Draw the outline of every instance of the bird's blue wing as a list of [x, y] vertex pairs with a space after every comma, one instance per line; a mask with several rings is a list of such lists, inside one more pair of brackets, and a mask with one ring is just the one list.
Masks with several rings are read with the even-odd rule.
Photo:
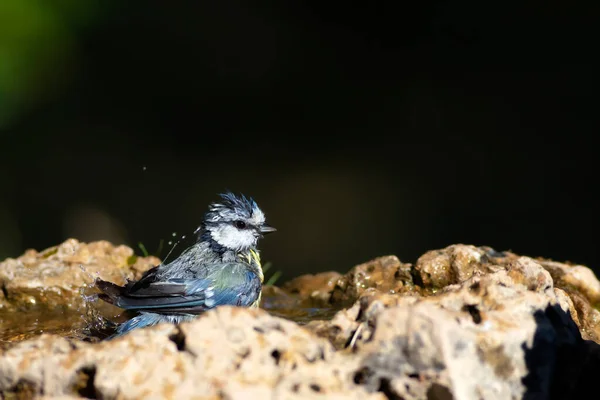
[[165, 281], [157, 281], [148, 283], [142, 287], [137, 287], [135, 291], [121, 295], [114, 304], [124, 309], [140, 311], [148, 311], [163, 314], [197, 314], [220, 305], [250, 306], [258, 299], [262, 286], [260, 279], [254, 272], [237, 264], [229, 264], [220, 268], [216, 268], [202, 278], [194, 279], [173, 279]]

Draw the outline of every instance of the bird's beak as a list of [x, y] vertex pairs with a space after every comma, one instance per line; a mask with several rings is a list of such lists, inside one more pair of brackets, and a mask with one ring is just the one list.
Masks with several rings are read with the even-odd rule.
[[259, 231], [262, 235], [270, 233], [275, 232], [277, 229], [268, 225], [262, 225], [259, 229]]

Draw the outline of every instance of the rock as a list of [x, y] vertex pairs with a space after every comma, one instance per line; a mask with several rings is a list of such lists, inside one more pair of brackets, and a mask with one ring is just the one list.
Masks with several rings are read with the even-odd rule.
[[584, 339], [594, 341], [600, 343], [600, 312], [590, 304], [587, 298], [576, 292], [570, 292], [568, 295], [573, 305], [574, 311], [572, 308], [571, 313], [575, 316], [573, 319], [577, 324]]
[[396, 256], [383, 256], [375, 259], [369, 262], [355, 266], [346, 274], [338, 279], [331, 294], [330, 303], [342, 305], [351, 304], [368, 290], [373, 291], [387, 293], [402, 293], [407, 292], [413, 294], [418, 294], [417, 289], [413, 283], [411, 273], [411, 264], [402, 263]]
[[[562, 309], [551, 291], [535, 291], [517, 282], [505, 270], [481, 277], [473, 277], [460, 286], [438, 295], [419, 299], [409, 306], [380, 308], [380, 312], [370, 316], [369, 327], [364, 328], [367, 338], [357, 340], [357, 354], [364, 354], [359, 379], [373, 391], [384, 381], [392, 395], [407, 399], [427, 397], [430, 392], [441, 390], [461, 399], [489, 398], [500, 399], [521, 399], [532, 390], [543, 398], [549, 398], [553, 376], [551, 372], [556, 368], [559, 350], [568, 346], [575, 347], [580, 339], [578, 330], [566, 310]], [[527, 383], [528, 378], [535, 382], [533, 390]], [[538, 266], [538, 273], [547, 273], [542, 267]]]
[[[425, 253], [414, 265], [403, 263], [393, 256], [382, 257], [355, 267], [346, 274], [328, 273], [302, 276], [280, 287], [265, 286], [262, 307], [269, 310], [220, 307], [178, 327], [168, 324], [138, 330], [118, 339], [93, 343], [48, 334], [24, 337], [0, 352], [0, 394], [5, 398], [171, 398], [234, 399], [269, 398], [302, 399], [310, 398], [403, 399], [549, 399], [578, 398], [596, 387], [594, 378], [600, 373], [600, 313], [594, 308], [599, 282], [588, 268], [461, 244]], [[46, 271], [32, 263], [32, 270]], [[19, 280], [20, 269], [11, 279]], [[46, 259], [37, 256], [38, 264]]]
[[596, 277], [592, 270], [584, 266], [557, 262], [541, 258], [536, 258], [535, 262], [540, 264], [549, 272], [556, 287], [555, 291], [560, 290], [569, 297], [572, 318], [577, 324], [584, 339], [600, 342], [600, 312], [596, 307], [600, 305], [600, 282]]
[[557, 286], [568, 287], [572, 290], [576, 290], [583, 294], [592, 304], [600, 303], [600, 282], [596, 277], [592, 270], [587, 267], [580, 265], [574, 265], [542, 259], [535, 260], [547, 270], [548, 270]]
[[[429, 296], [402, 296], [365, 291], [353, 307], [339, 312], [332, 320], [311, 322], [306, 327], [327, 338], [340, 350], [346, 348], [363, 358], [354, 379], [373, 391], [382, 391], [390, 398], [414, 399], [429, 398], [498, 398], [502, 399], [539, 398], [556, 398], [553, 393], [585, 393], [582, 388], [594, 384], [571, 372], [568, 363], [578, 364], [581, 359], [587, 366], [573, 365], [576, 370], [591, 376], [590, 369], [600, 373], [600, 348], [597, 344], [599, 313], [581, 293], [555, 288], [551, 274], [536, 260], [511, 254], [489, 256], [489, 250], [452, 246], [420, 258], [422, 270], [431, 272], [431, 286], [442, 277], [450, 277], [446, 283], [451, 283]], [[592, 287], [598, 281], [594, 276], [590, 283]], [[436, 262], [440, 269], [432, 268]]]
[[92, 345], [47, 335], [18, 344], [4, 353], [0, 359], [0, 393], [4, 394], [20, 392], [26, 381], [28, 393], [50, 396], [78, 395], [107, 399], [172, 398], [182, 399], [195, 398], [202, 399], [225, 398], [235, 399], [290, 398], [306, 398], [318, 395], [325, 398], [356, 399], [385, 399], [380, 393], [370, 393], [352, 380], [352, 365], [335, 361], [337, 356], [329, 342], [314, 335], [289, 321], [271, 316], [264, 310], [221, 307], [203, 315], [196, 320], [179, 326], [161, 325], [136, 331], [119, 339]]
[[499, 253], [492, 249], [487, 247], [477, 247], [470, 245], [462, 245], [452, 245], [444, 249], [430, 251], [421, 256], [416, 262], [415, 269], [419, 276], [424, 287], [438, 289], [453, 284], [463, 282], [475, 275], [498, 271], [503, 262], [498, 262], [498, 259], [506, 257], [504, 253]]
[[300, 298], [313, 300], [317, 304], [326, 304], [328, 303], [335, 285], [342, 276], [340, 273], [332, 271], [315, 274], [309, 274], [300, 276], [284, 283], [281, 288], [291, 294], [297, 294]]
[[87, 244], [70, 239], [61, 244], [39, 252], [30, 249], [17, 259], [8, 258], [0, 264], [0, 309], [25, 309], [40, 305], [48, 309], [60, 307], [74, 309], [81, 305], [80, 290], [87, 285], [91, 284], [96, 277], [122, 284], [126, 278], [133, 279], [139, 278], [143, 272], [158, 264], [161, 261], [154, 257], [137, 257], [131, 248], [124, 246], [114, 246], [105, 240]]
[[305, 327], [319, 336], [326, 338], [338, 349], [342, 349], [349, 346], [349, 341], [360, 325], [360, 321], [358, 321], [358, 316], [361, 309], [358, 303], [351, 307], [340, 311], [330, 320], [318, 320], [310, 321]]

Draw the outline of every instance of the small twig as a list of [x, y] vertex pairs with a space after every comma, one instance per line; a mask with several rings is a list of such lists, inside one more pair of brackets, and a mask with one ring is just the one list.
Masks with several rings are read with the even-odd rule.
[[355, 345], [361, 330], [362, 330], [363, 325], [361, 322], [354, 333], [349, 345], [350, 349], [352, 349]]

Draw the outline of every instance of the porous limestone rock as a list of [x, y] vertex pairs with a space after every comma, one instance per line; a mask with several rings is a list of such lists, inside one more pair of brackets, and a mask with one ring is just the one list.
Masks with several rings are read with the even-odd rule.
[[15, 259], [9, 258], [0, 263], [0, 309], [23, 309], [40, 306], [49, 309], [58, 307], [77, 308], [81, 303], [80, 289], [93, 282], [96, 277], [122, 284], [128, 279], [137, 279], [145, 271], [158, 264], [160, 260], [155, 257], [137, 257], [131, 248], [124, 246], [114, 246], [105, 240], [89, 243], [82, 243], [74, 239], [69, 239], [59, 245], [40, 252], [32, 249]]
[[292, 322], [271, 316], [263, 310], [221, 307], [204, 314], [195, 321], [178, 326], [164, 325], [139, 330], [120, 338], [95, 344], [90, 344], [47, 335], [17, 344], [0, 356], [0, 392], [5, 396], [27, 390], [32, 394], [51, 396], [79, 395], [93, 398], [114, 399], [205, 399], [228, 398], [237, 399], [292, 398], [308, 398], [318, 395], [323, 398], [368, 400], [385, 399], [381, 393], [371, 393], [352, 379], [353, 364], [336, 361], [337, 355], [329, 342], [316, 336]]
[[414, 295], [419, 295], [418, 287], [414, 285], [411, 274], [412, 264], [403, 263], [395, 256], [384, 256], [356, 266], [343, 276], [338, 279], [334, 287], [330, 297], [329, 302], [334, 304], [337, 303], [344, 305], [351, 304], [362, 295], [367, 292], [390, 293], [408, 293]]
[[328, 304], [331, 293], [337, 282], [342, 276], [339, 272], [331, 271], [321, 273], [302, 275], [283, 283], [281, 289], [289, 293], [297, 295], [302, 299], [309, 299], [319, 304]]
[[[508, 252], [497, 252], [490, 248], [458, 244], [426, 253], [413, 264], [404, 263], [394, 256], [382, 257], [355, 267], [346, 274], [328, 273], [303, 276], [279, 287], [266, 287], [263, 306], [266, 310], [220, 307], [180, 326], [162, 325], [135, 331], [121, 338], [94, 343], [45, 334], [13, 344], [0, 352], [0, 394], [6, 398], [38, 398], [169, 399], [310, 399], [314, 398], [419, 400], [424, 399], [548, 399], [581, 398], [586, 391], [595, 389], [595, 378], [600, 372], [600, 317], [596, 308], [600, 284], [590, 268], [521, 256]], [[320, 304], [329, 309], [333, 318], [320, 318], [326, 313], [309, 313], [303, 308]], [[301, 325], [280, 316], [302, 319]], [[120, 272], [121, 258], [113, 268]], [[32, 270], [46, 271], [31, 263]], [[11, 279], [19, 280], [20, 269]], [[41, 279], [29, 274], [31, 280]]]

